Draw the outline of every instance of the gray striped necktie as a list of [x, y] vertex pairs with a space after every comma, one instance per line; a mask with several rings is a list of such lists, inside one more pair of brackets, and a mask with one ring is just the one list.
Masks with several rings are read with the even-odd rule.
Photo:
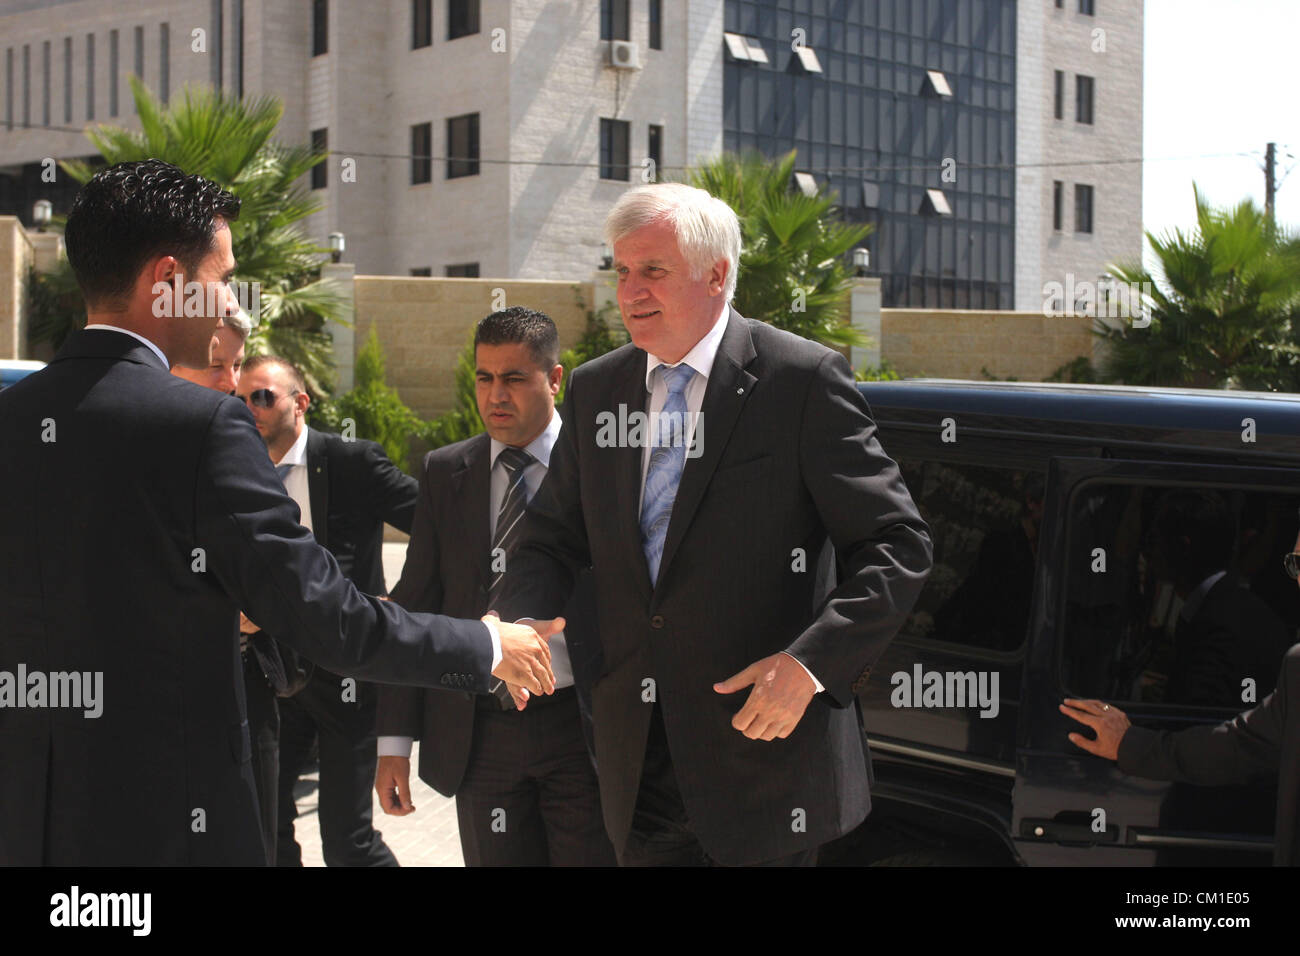
[[[532, 455], [520, 448], [507, 447], [498, 454], [497, 462], [505, 468], [507, 475], [507, 489], [499, 509], [492, 546], [493, 565], [498, 564], [497, 557], [502, 555], [508, 560], [517, 544], [528, 499], [527, 487], [524, 476], [526, 468], [536, 460]], [[489, 604], [490, 608], [498, 595], [504, 575], [504, 570], [494, 573], [489, 590]]]
[[[498, 513], [492, 548], [492, 563], [496, 567], [498, 556], [504, 556], [505, 560], [498, 564], [504, 569], [517, 544], [528, 499], [527, 488], [524, 476], [526, 468], [535, 461], [534, 457], [522, 449], [507, 446], [498, 456], [497, 462], [505, 468], [507, 475], [507, 488]], [[514, 702], [504, 682], [498, 680], [491, 687], [491, 692], [503, 710], [515, 710]], [[500, 591], [505, 571], [494, 572], [488, 595], [488, 608], [493, 610]]]

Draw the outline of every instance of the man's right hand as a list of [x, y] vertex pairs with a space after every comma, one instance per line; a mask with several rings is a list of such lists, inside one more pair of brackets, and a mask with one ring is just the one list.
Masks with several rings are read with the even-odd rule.
[[1110, 760], [1118, 760], [1119, 745], [1130, 725], [1126, 714], [1118, 708], [1098, 700], [1082, 700], [1066, 698], [1059, 708], [1061, 712], [1094, 730], [1096, 738], [1089, 738], [1081, 734], [1072, 732], [1067, 735], [1070, 741], [1085, 751]]
[[551, 694], [554, 690], [554, 676], [550, 666], [549, 636], [563, 631], [565, 623], [563, 618], [546, 621], [533, 621], [528, 624], [514, 624], [501, 622], [493, 613], [483, 616], [484, 621], [490, 620], [497, 629], [501, 641], [502, 659], [492, 675], [512, 685], [523, 687], [533, 694]]
[[410, 761], [409, 757], [391, 756], [379, 756], [376, 769], [375, 786], [384, 814], [402, 816], [410, 813], [415, 809], [411, 801], [409, 789]]

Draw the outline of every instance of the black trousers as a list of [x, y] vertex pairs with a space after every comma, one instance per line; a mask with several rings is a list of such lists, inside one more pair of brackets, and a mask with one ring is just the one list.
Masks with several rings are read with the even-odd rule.
[[466, 773], [455, 797], [463, 855], [467, 866], [613, 866], [616, 858], [603, 826], [598, 784], [584, 735], [576, 694], [570, 687], [549, 696], [533, 698], [524, 711], [502, 711], [492, 697], [480, 697], [474, 725], [472, 746]]
[[281, 723], [277, 866], [302, 866], [301, 849], [294, 836], [294, 821], [298, 815], [292, 793], [314, 737], [318, 737], [320, 759], [318, 816], [324, 861], [327, 866], [398, 866], [397, 861], [372, 824], [372, 790], [377, 762], [374, 727], [377, 693], [372, 684], [341, 677], [317, 665], [309, 682], [295, 697], [280, 700]]
[[254, 654], [247, 650], [243, 655], [243, 676], [246, 694], [246, 705], [252, 753], [253, 772], [260, 812], [260, 821], [263, 840], [266, 848], [268, 865], [275, 866], [277, 843], [277, 799], [279, 784], [279, 735], [280, 725], [276, 694], [263, 674]]
[[[620, 866], [721, 866], [709, 857], [691, 830], [671, 759], [660, 707], [657, 702], [653, 708], [642, 773], [630, 836], [619, 861]], [[817, 848], [808, 851], [755, 864], [763, 867], [816, 866]]]

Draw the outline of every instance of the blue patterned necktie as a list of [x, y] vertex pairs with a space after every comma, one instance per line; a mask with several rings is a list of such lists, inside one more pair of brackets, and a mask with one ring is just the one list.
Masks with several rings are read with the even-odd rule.
[[279, 464], [274, 466], [276, 471], [282, 482], [287, 487], [287, 479], [294, 466], [291, 464]]
[[[695, 369], [683, 363], [671, 368], [660, 364], [659, 369], [668, 389], [668, 395], [658, 420], [660, 424], [657, 429], [651, 426], [650, 439], [653, 445], [645, 480], [640, 522], [643, 549], [648, 565], [652, 585], [656, 584], [672, 508], [684, 466], [687, 440], [687, 407], [685, 392], [695, 374]], [[680, 430], [671, 427], [674, 421], [681, 421]]]

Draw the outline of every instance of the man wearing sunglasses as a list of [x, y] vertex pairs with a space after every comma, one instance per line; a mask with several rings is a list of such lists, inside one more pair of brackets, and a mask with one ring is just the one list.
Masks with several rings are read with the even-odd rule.
[[[302, 374], [291, 363], [273, 356], [257, 356], [246, 363], [236, 397], [245, 401], [290, 496], [299, 504], [302, 522], [335, 557], [343, 573], [365, 593], [386, 594], [381, 561], [384, 523], [410, 533], [419, 484], [398, 469], [376, 442], [347, 439], [308, 427], [304, 416], [311, 401]], [[397, 866], [397, 861], [372, 824], [370, 786], [376, 770], [375, 711], [378, 691], [372, 684], [348, 679], [326, 667], [314, 666], [306, 685], [295, 695], [281, 701], [276, 864], [282, 866], [301, 866], [301, 849], [293, 834], [296, 814], [293, 790], [313, 739], [318, 737], [320, 758], [319, 822], [324, 860], [330, 866]]]
[[[214, 183], [156, 159], [107, 166], [82, 188], [67, 218], [64, 242], [89, 313], [85, 330], [72, 334], [51, 363], [0, 394], [0, 689], [0, 866], [264, 865], [237, 637], [239, 609], [316, 662], [361, 678], [487, 693], [495, 677], [552, 691], [547, 640], [564, 622], [539, 622], [534, 628], [410, 613], [359, 591], [300, 523], [298, 507], [285, 492], [243, 403], [170, 375], [172, 365], [208, 366], [213, 333], [238, 306], [227, 285], [237, 268], [229, 223], [239, 217], [240, 201]], [[196, 310], [173, 308], [193, 281], [210, 291]], [[58, 701], [48, 695], [52, 677], [62, 689]], [[22, 682], [23, 707], [12, 699]]]

